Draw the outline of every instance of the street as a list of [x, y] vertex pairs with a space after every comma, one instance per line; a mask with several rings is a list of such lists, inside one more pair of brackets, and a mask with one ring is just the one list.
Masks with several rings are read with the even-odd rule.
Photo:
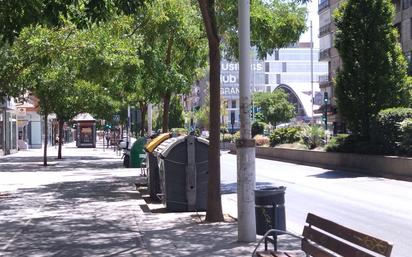
[[[357, 173], [326, 169], [263, 159], [256, 159], [256, 181], [257, 187], [267, 185], [286, 186], [286, 213], [288, 230], [301, 234], [307, 213], [312, 212], [355, 230], [381, 238], [394, 244], [392, 256], [409, 257], [412, 250], [412, 183], [388, 179], [365, 176]], [[236, 202], [235, 190], [236, 186], [236, 155], [224, 153], [221, 158], [222, 176], [222, 185], [224, 196]]]
[[[120, 158], [113, 150], [91, 149], [78, 149], [72, 145], [65, 145], [63, 153], [64, 160], [55, 160], [56, 149], [50, 148], [49, 167], [42, 167], [42, 150], [23, 152], [0, 159], [0, 256], [150, 256], [147, 250], [153, 253], [169, 252], [169, 256], [178, 256], [196, 252], [201, 256], [226, 256], [221, 249], [228, 246], [226, 242], [232, 242], [230, 249], [238, 248], [239, 256], [246, 256], [254, 244], [241, 246], [233, 243], [236, 237], [236, 224], [201, 225], [201, 229], [193, 222], [190, 214], [144, 213], [145, 202], [134, 188], [133, 183], [141, 172], [137, 169], [123, 169]], [[307, 213], [312, 212], [348, 227], [392, 242], [394, 246], [392, 257], [409, 257], [412, 250], [410, 242], [412, 235], [412, 183], [381, 178], [369, 177], [351, 172], [337, 171], [270, 160], [256, 159], [256, 175], [257, 187], [273, 185], [278, 186], [286, 186], [286, 213], [288, 230], [301, 234]], [[223, 152], [221, 157], [223, 205], [224, 212], [236, 217], [236, 156]], [[216, 231], [227, 239], [219, 245], [210, 244], [216, 236]], [[199, 236], [206, 237], [202, 241], [210, 243], [201, 247], [199, 243]], [[169, 247], [165, 241], [175, 244], [172, 251]], [[193, 245], [188, 243], [196, 237], [197, 241]]]

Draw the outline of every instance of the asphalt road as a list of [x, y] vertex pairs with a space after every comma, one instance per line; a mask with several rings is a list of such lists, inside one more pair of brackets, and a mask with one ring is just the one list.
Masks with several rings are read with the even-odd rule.
[[[333, 170], [263, 159], [256, 159], [256, 183], [258, 187], [267, 185], [286, 186], [286, 212], [288, 229], [294, 232], [301, 233], [304, 225], [306, 216], [309, 211], [356, 230], [390, 241], [394, 244], [392, 256], [399, 257], [410, 257], [412, 250], [412, 183], [408, 182], [367, 176], [361, 174], [339, 170]], [[221, 161], [223, 194], [230, 194], [236, 191], [236, 155], [222, 154]]]

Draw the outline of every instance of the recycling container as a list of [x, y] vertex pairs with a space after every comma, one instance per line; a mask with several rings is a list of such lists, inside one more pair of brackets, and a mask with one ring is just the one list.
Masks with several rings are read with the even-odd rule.
[[162, 200], [168, 210], [173, 211], [206, 211], [208, 174], [208, 148], [209, 144], [208, 140], [190, 135], [168, 139], [158, 146], [154, 151], [159, 163], [160, 185]]
[[140, 168], [143, 161], [146, 157], [146, 156], [143, 149], [146, 142], [146, 140], [144, 137], [140, 137], [135, 141], [130, 150], [130, 167], [133, 168]]
[[154, 154], [154, 150], [163, 142], [171, 137], [171, 133], [164, 133], [159, 135], [146, 144], [144, 149], [146, 152], [146, 163], [148, 172], [147, 173], [148, 190], [150, 197], [150, 199], [154, 201], [159, 200], [158, 195], [160, 192], [160, 188], [159, 171], [157, 159]]

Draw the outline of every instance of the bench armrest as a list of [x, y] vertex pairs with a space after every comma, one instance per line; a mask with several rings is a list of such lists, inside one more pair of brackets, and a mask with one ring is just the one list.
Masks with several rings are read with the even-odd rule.
[[299, 239], [303, 239], [303, 237], [301, 236], [287, 231], [275, 229], [271, 229], [267, 231], [259, 241], [252, 254], [252, 257], [254, 257], [256, 252], [260, 245], [270, 234], [275, 233], [279, 235], [281, 235], [285, 234]]

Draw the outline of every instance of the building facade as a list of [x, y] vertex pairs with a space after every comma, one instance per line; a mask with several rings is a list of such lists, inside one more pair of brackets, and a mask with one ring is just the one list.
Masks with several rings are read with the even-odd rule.
[[[251, 62], [251, 82], [250, 87], [252, 92], [271, 92], [278, 88], [282, 88], [289, 96], [289, 101], [295, 105], [297, 115], [295, 120], [300, 120], [308, 122], [312, 119], [312, 97], [314, 108], [319, 108], [321, 100], [318, 79], [319, 76], [328, 73], [328, 68], [327, 63], [319, 62], [319, 49], [313, 49], [313, 98], [312, 92], [311, 53], [310, 43], [300, 43], [287, 48], [277, 50], [271, 55], [264, 60], [260, 60], [253, 56]], [[240, 124], [239, 121], [239, 64], [223, 60], [221, 64], [221, 95], [224, 100], [227, 110], [223, 115], [221, 122], [230, 129], [237, 130]], [[256, 108], [252, 108], [252, 117], [253, 119]]]
[[18, 151], [17, 142], [17, 127], [16, 106], [13, 98], [9, 98], [5, 97], [0, 102], [0, 155], [5, 155], [14, 153]]
[[[334, 12], [344, 0], [319, 0], [318, 10], [319, 20], [319, 38], [320, 46], [319, 61], [328, 62], [329, 72], [324, 74], [319, 77], [319, 85], [322, 93], [327, 92], [331, 104], [328, 109], [328, 118], [329, 124], [333, 129], [334, 134], [345, 131], [345, 126], [336, 110], [336, 102], [335, 98], [333, 80], [336, 76], [336, 72], [341, 65], [341, 62], [338, 51], [334, 47], [334, 42], [336, 27], [332, 17]], [[393, 24], [398, 29], [400, 36], [399, 41], [403, 51], [408, 60], [411, 61], [412, 51], [412, 0], [391, 0], [395, 7], [396, 15]]]

